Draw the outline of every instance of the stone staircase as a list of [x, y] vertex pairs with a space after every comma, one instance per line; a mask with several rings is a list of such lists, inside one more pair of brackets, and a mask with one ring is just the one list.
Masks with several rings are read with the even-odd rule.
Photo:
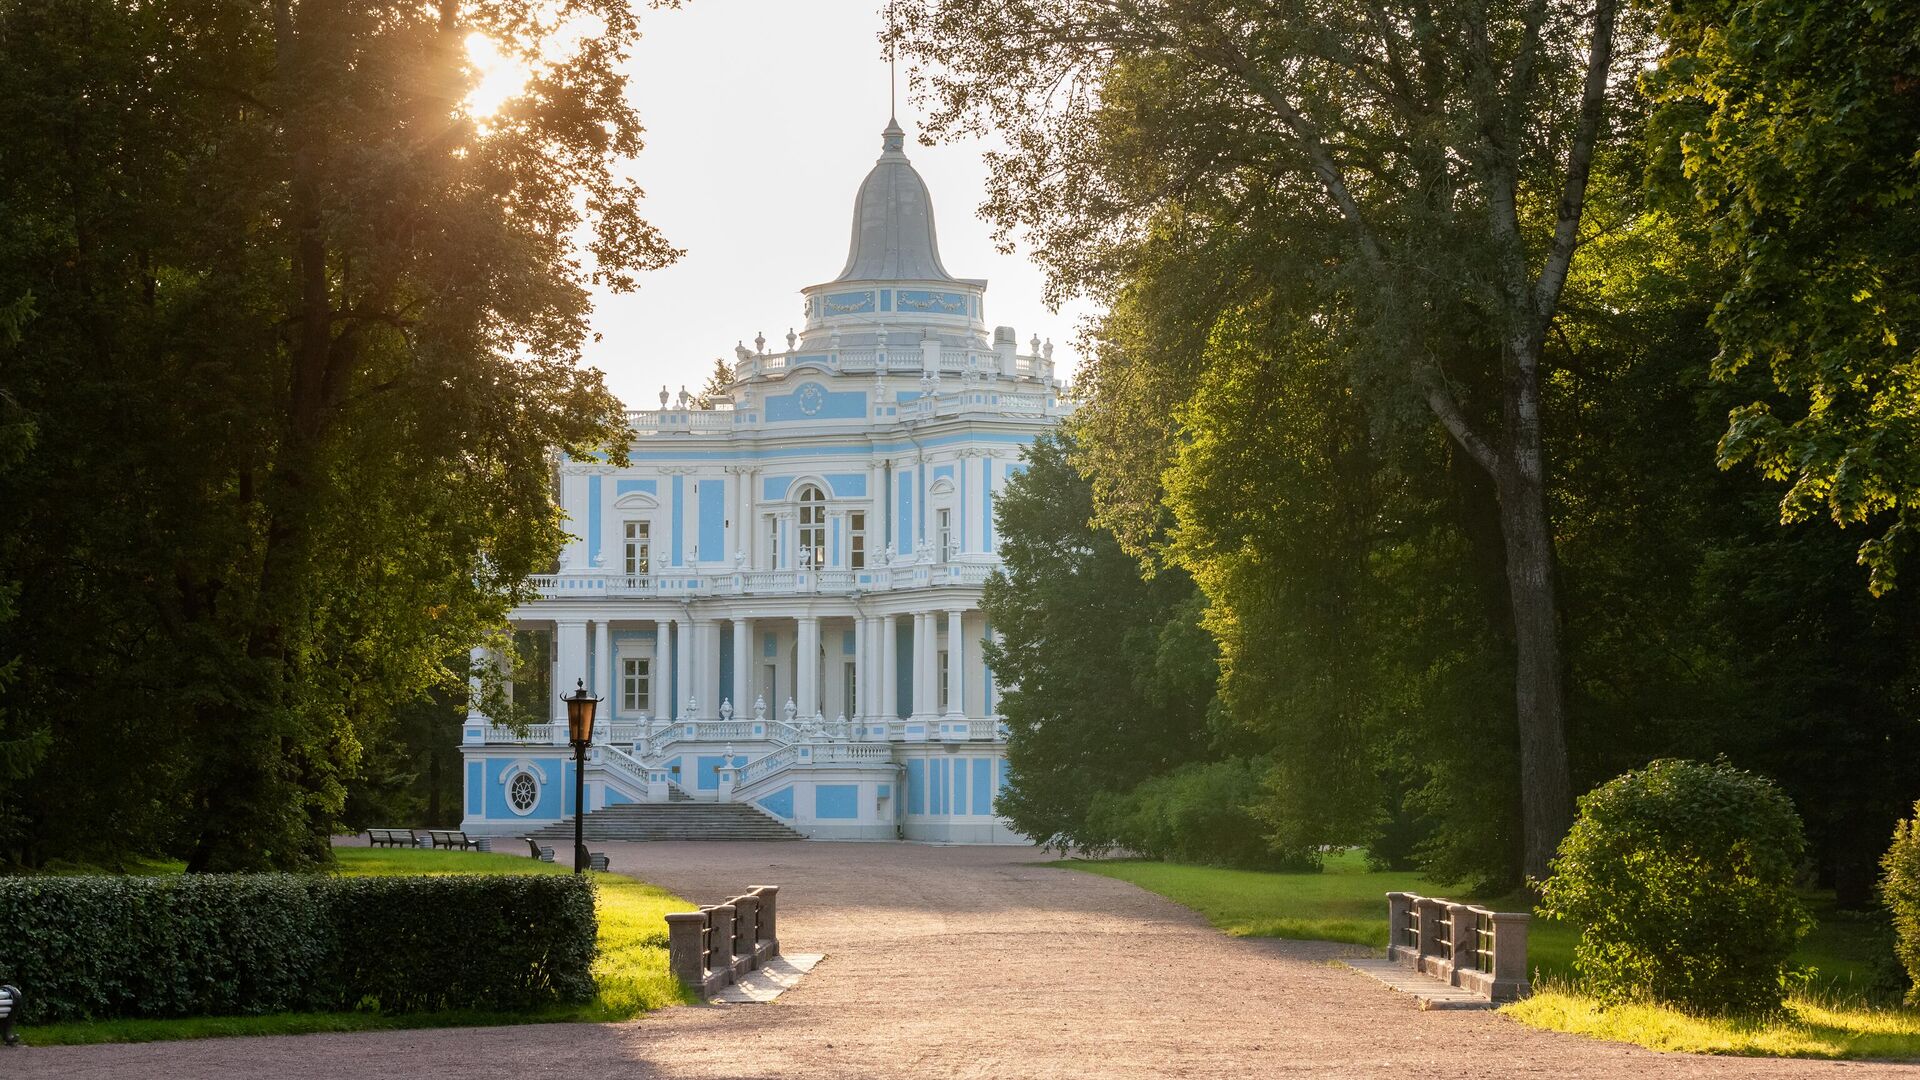
[[[664, 803], [622, 803], [589, 813], [583, 821], [586, 841], [629, 841], [802, 840], [804, 836], [748, 803], [714, 803], [675, 800]], [[572, 843], [573, 824], [571, 820], [548, 826], [533, 835], [558, 847]]]

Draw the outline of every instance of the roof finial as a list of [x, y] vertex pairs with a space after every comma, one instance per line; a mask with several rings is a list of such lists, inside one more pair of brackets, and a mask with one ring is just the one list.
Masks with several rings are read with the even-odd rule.
[[895, 68], [896, 58], [896, 49], [895, 38], [897, 27], [894, 16], [894, 0], [889, 0], [887, 13], [889, 76], [889, 115], [891, 120], [897, 117], [897, 77]]

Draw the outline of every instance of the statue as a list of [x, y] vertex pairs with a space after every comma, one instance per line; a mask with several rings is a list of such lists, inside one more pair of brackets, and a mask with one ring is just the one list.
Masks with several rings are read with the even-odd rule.
[[753, 354], [740, 342], [736, 342], [736, 354], [737, 360], [743, 364], [751, 358]]
[[766, 341], [763, 333], [757, 333], [756, 338], [756, 350], [759, 355], [764, 355], [766, 351], [765, 347]]
[[666, 409], [668, 406], [670, 395], [667, 387], [664, 383], [658, 396], [661, 409]]
[[746, 556], [743, 550], [737, 548], [734, 557], [735, 570], [744, 570], [746, 563]]
[[803, 545], [800, 549], [799, 554], [799, 564], [802, 569], [806, 569], [810, 567], [812, 562], [812, 547]]
[[793, 726], [797, 711], [797, 707], [793, 698], [790, 696], [783, 709], [786, 723], [790, 726]]
[[678, 407], [683, 410], [688, 408], [692, 399], [692, 395], [687, 390], [684, 383], [679, 392], [677, 400]]
[[691, 693], [687, 699], [686, 706], [685, 717], [689, 720], [698, 720], [698, 704], [695, 696]]
[[796, 347], [797, 335], [791, 327], [786, 335], [786, 339], [789, 352], [793, 352]]
[[730, 698], [725, 698], [720, 710], [720, 716], [723, 721], [729, 722], [733, 719], [734, 711]]
[[757, 722], [764, 722], [767, 717], [767, 706], [763, 695], [757, 695], [753, 706], [755, 719]]

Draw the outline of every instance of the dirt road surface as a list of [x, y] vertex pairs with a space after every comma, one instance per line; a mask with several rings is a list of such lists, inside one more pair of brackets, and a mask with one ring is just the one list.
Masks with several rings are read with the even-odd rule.
[[780, 935], [786, 952], [825, 952], [828, 959], [776, 1004], [672, 1008], [631, 1023], [309, 1035], [0, 1051], [0, 1077], [105, 1077], [167, 1080], [355, 1077], [400, 1079], [582, 1077], [587, 1079], [904, 1077], [957, 1078], [1253, 1077], [1406, 1078], [1894, 1077], [1920, 1080], [1920, 1065], [1789, 1061], [1669, 1055], [1530, 1029], [1490, 1013], [1420, 1012], [1405, 998], [1332, 961], [1351, 949], [1334, 944], [1227, 938], [1182, 907], [1120, 881], [1040, 865], [1047, 856], [1027, 849], [797, 842], [606, 844], [616, 867], [706, 904], [758, 884], [780, 884]]

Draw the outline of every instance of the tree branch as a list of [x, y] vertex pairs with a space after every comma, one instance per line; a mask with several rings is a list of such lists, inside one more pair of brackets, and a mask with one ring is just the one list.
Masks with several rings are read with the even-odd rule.
[[1605, 105], [1607, 82], [1611, 67], [1618, 0], [1598, 0], [1581, 105], [1579, 125], [1569, 156], [1568, 171], [1559, 204], [1554, 238], [1533, 293], [1534, 315], [1543, 320], [1553, 313], [1565, 284], [1584, 211], [1584, 199]]

